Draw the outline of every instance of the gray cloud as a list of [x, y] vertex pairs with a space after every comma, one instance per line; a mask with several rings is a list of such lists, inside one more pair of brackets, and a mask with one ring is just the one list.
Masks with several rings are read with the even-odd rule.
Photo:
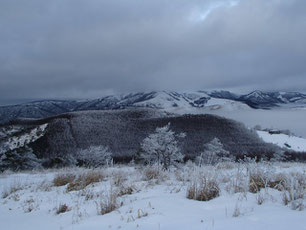
[[241, 88], [271, 90], [305, 90], [306, 82], [306, 2], [299, 0], [284, 1], [276, 0], [242, 0], [238, 1], [222, 0], [177, 0], [173, 1], [159, 0], [150, 1], [132, 0], [103, 0], [54, 0], [46, 2], [35, 0], [20, 1], [14, 0], [1, 0], [0, 5], [0, 102], [11, 100], [29, 98], [74, 98], [97, 97], [106, 93], [142, 90], [157, 90], [161, 89], [180, 90], [215, 88]]

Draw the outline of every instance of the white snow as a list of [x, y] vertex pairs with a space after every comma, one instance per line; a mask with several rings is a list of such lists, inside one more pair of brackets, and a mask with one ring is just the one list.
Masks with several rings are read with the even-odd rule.
[[[215, 167], [207, 166], [200, 170], [187, 165], [178, 171], [165, 172], [161, 179], [148, 181], [143, 179], [143, 170], [129, 167], [101, 169], [105, 172], [106, 177], [104, 181], [87, 186], [84, 190], [67, 192], [66, 186], [54, 187], [52, 181], [57, 172], [48, 172], [5, 174], [0, 174], [0, 187], [2, 192], [10, 191], [9, 196], [0, 198], [0, 218], [1, 228], [8, 230], [22, 229], [39, 230], [72, 229], [76, 230], [87, 229], [95, 230], [108, 229], [174, 230], [183, 229], [193, 230], [206, 229], [246, 229], [251, 230], [268, 229], [273, 230], [306, 229], [306, 210], [292, 210], [290, 204], [286, 206], [282, 202], [282, 192], [272, 188], [263, 189], [258, 195], [246, 192], [233, 193], [233, 184], [248, 182], [248, 177], [242, 176], [241, 181], [237, 180], [247, 168], [266, 173], [272, 176], [279, 172], [288, 175], [300, 175], [305, 181], [306, 164], [288, 163], [274, 163], [274, 165], [268, 164], [248, 166], [239, 164], [235, 164], [230, 167]], [[219, 197], [206, 202], [187, 199], [186, 192], [190, 181], [202, 174], [215, 177], [220, 184], [221, 193]], [[130, 195], [125, 195], [119, 198], [120, 207], [116, 210], [104, 215], [97, 215], [98, 204], [107, 196], [111, 186], [114, 190], [123, 185], [133, 186], [136, 191]], [[56, 209], [60, 204], [67, 204], [70, 210], [57, 216]], [[66, 169], [65, 172], [83, 174], [89, 170], [81, 169]], [[265, 201], [260, 206], [257, 201], [261, 195]], [[114, 185], [114, 180], [121, 180], [120, 184]], [[237, 217], [232, 216], [236, 209]], [[305, 197], [301, 202], [305, 206]], [[17, 191], [11, 191], [14, 187]]]
[[306, 139], [294, 136], [290, 136], [285, 134], [269, 134], [268, 132], [264, 131], [257, 131], [258, 135], [266, 142], [275, 144], [283, 148], [292, 149], [290, 150], [306, 152]]
[[250, 110], [251, 108], [247, 105], [243, 103], [231, 100], [225, 99], [223, 99], [211, 98], [205, 105], [206, 108], [212, 110], [217, 110], [236, 111], [246, 110]]
[[16, 135], [12, 137], [9, 138], [6, 144], [7, 144], [8, 148], [11, 150], [21, 147], [22, 147], [31, 142], [33, 142], [42, 137], [48, 125], [49, 124], [44, 124], [34, 128], [28, 133], [20, 135]]
[[149, 100], [143, 101], [144, 102], [140, 102], [133, 104], [136, 106], [145, 106], [149, 107], [158, 108], [167, 109], [175, 107], [187, 107], [185, 108], [191, 107], [191, 106], [188, 101], [181, 97], [180, 98], [172, 97], [171, 94], [164, 92], [158, 92], [155, 97]]

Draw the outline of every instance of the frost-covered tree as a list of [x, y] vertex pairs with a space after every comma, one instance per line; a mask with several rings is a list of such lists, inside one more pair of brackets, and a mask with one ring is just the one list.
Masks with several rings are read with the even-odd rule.
[[76, 157], [80, 164], [87, 167], [98, 167], [104, 165], [108, 165], [112, 160], [112, 154], [108, 147], [102, 146], [92, 146], [86, 149], [83, 149], [79, 151]]
[[167, 126], [161, 127], [156, 128], [155, 132], [151, 134], [143, 140], [141, 146], [142, 150], [141, 157], [146, 163], [162, 165], [164, 169], [168, 169], [170, 166], [182, 161], [184, 157], [178, 145], [177, 138], [184, 138], [186, 134], [182, 133], [177, 134], [170, 129], [170, 122]]
[[279, 150], [281, 151], [278, 151], [274, 153], [272, 159], [271, 157], [271, 161], [278, 162], [285, 161], [287, 160], [287, 156], [285, 155], [285, 151]]
[[32, 148], [26, 147], [22, 147], [24, 148], [20, 148], [12, 150], [2, 151], [0, 154], [0, 171], [5, 171], [3, 170], [10, 169], [15, 171], [22, 170], [29, 170], [36, 169], [41, 167], [41, 163], [40, 161], [33, 152]]
[[230, 155], [229, 151], [225, 150], [223, 146], [223, 145], [219, 139], [215, 137], [213, 140], [204, 145], [205, 149], [197, 158], [196, 160], [200, 166], [204, 164], [211, 164], [213, 165], [223, 161], [231, 161]]

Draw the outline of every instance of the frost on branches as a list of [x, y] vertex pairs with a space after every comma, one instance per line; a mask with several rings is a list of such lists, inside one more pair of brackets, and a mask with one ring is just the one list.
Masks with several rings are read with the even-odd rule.
[[0, 172], [8, 169], [16, 171], [23, 170], [29, 170], [36, 169], [41, 167], [41, 163], [40, 161], [33, 152], [32, 148], [26, 147], [21, 147], [23, 148], [19, 148], [12, 150], [8, 149], [4, 150], [4, 149], [0, 151]]
[[145, 162], [149, 164], [155, 164], [162, 165], [164, 169], [168, 169], [170, 166], [182, 161], [184, 157], [178, 145], [177, 138], [184, 138], [186, 134], [182, 133], [177, 134], [170, 129], [170, 122], [167, 126], [161, 127], [156, 128], [155, 132], [151, 134], [146, 138], [142, 141], [141, 147], [143, 151], [141, 155]]
[[112, 156], [111, 158], [112, 153], [110, 151], [108, 147], [100, 146], [91, 146], [91, 147], [79, 151], [77, 155], [77, 159], [80, 164], [87, 167], [98, 167], [104, 165], [108, 165], [112, 160]]
[[214, 138], [213, 140], [204, 145], [205, 149], [206, 150], [199, 155], [196, 160], [200, 166], [204, 164], [209, 164], [214, 165], [220, 162], [226, 161], [230, 161], [233, 159], [231, 159], [229, 151], [225, 150], [222, 143], [221, 142], [218, 138]]

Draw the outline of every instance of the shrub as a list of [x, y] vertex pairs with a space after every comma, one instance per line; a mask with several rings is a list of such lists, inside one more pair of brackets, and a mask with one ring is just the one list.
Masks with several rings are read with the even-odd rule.
[[102, 171], [94, 170], [95, 171], [90, 171], [82, 175], [80, 175], [74, 179], [74, 180], [69, 183], [66, 190], [67, 192], [74, 191], [82, 190], [83, 189], [89, 185], [95, 183], [102, 181], [105, 177], [105, 176]]
[[201, 201], [208, 201], [215, 198], [219, 196], [220, 190], [217, 182], [213, 179], [208, 179], [204, 177], [198, 182], [193, 182], [187, 189], [187, 198], [190, 199]]
[[255, 193], [259, 192], [261, 188], [265, 188], [266, 186], [264, 179], [259, 175], [255, 174], [257, 175], [251, 175], [250, 177], [249, 190], [251, 193]]
[[60, 173], [62, 174], [57, 174], [53, 180], [53, 185], [57, 187], [67, 185], [65, 184], [71, 183], [73, 182], [76, 176], [74, 174], [68, 173]]
[[96, 202], [97, 206], [98, 215], [103, 215], [111, 212], [117, 209], [119, 206], [117, 199], [117, 193], [112, 190], [114, 189], [111, 188], [108, 194], [104, 198], [104, 200], [103, 200], [98, 203], [97, 204]]
[[154, 180], [160, 180], [162, 181], [166, 179], [167, 175], [163, 170], [158, 167], [158, 165], [153, 165], [155, 166], [147, 167], [143, 170], [143, 179], [147, 181]]
[[15, 181], [9, 186], [11, 187], [4, 188], [2, 192], [1, 197], [4, 199], [11, 195], [12, 194], [20, 190], [23, 190], [25, 187], [25, 185], [22, 185], [20, 181]]
[[303, 211], [305, 207], [303, 199], [299, 199], [294, 201], [291, 203], [291, 209], [294, 210]]
[[300, 173], [295, 173], [297, 174], [291, 174], [289, 178], [288, 176], [281, 187], [281, 191], [283, 191], [282, 195], [282, 199], [284, 204], [287, 205], [291, 202], [292, 206], [298, 206], [299, 202], [297, 201], [302, 200], [304, 200], [305, 195], [306, 191], [306, 182], [305, 175]]
[[266, 188], [268, 187], [273, 188], [277, 188], [279, 183], [281, 183], [281, 176], [275, 174], [274, 168], [269, 165], [268, 165], [261, 163], [256, 163], [254, 164], [247, 164], [247, 169], [249, 172], [249, 190], [251, 193], [255, 193], [259, 192], [262, 188]]
[[111, 158], [112, 153], [110, 151], [108, 147], [100, 146], [91, 146], [91, 147], [79, 151], [76, 157], [80, 165], [87, 167], [95, 167], [93, 168], [99, 167], [105, 165], [109, 165], [107, 164], [111, 163], [112, 157]]
[[70, 207], [69, 209], [68, 205], [64, 204], [60, 204], [57, 209], [56, 212], [57, 215], [63, 213], [68, 212], [66, 211], [70, 211]]
[[129, 195], [133, 194], [136, 190], [136, 188], [132, 185], [121, 185], [118, 190], [117, 195], [120, 196]]
[[241, 213], [240, 209], [237, 204], [236, 205], [234, 211], [232, 215], [232, 217], [238, 217], [242, 214]]
[[127, 179], [127, 174], [123, 171], [116, 171], [118, 172], [113, 172], [112, 175], [113, 183], [115, 186], [119, 186], [123, 184]]

